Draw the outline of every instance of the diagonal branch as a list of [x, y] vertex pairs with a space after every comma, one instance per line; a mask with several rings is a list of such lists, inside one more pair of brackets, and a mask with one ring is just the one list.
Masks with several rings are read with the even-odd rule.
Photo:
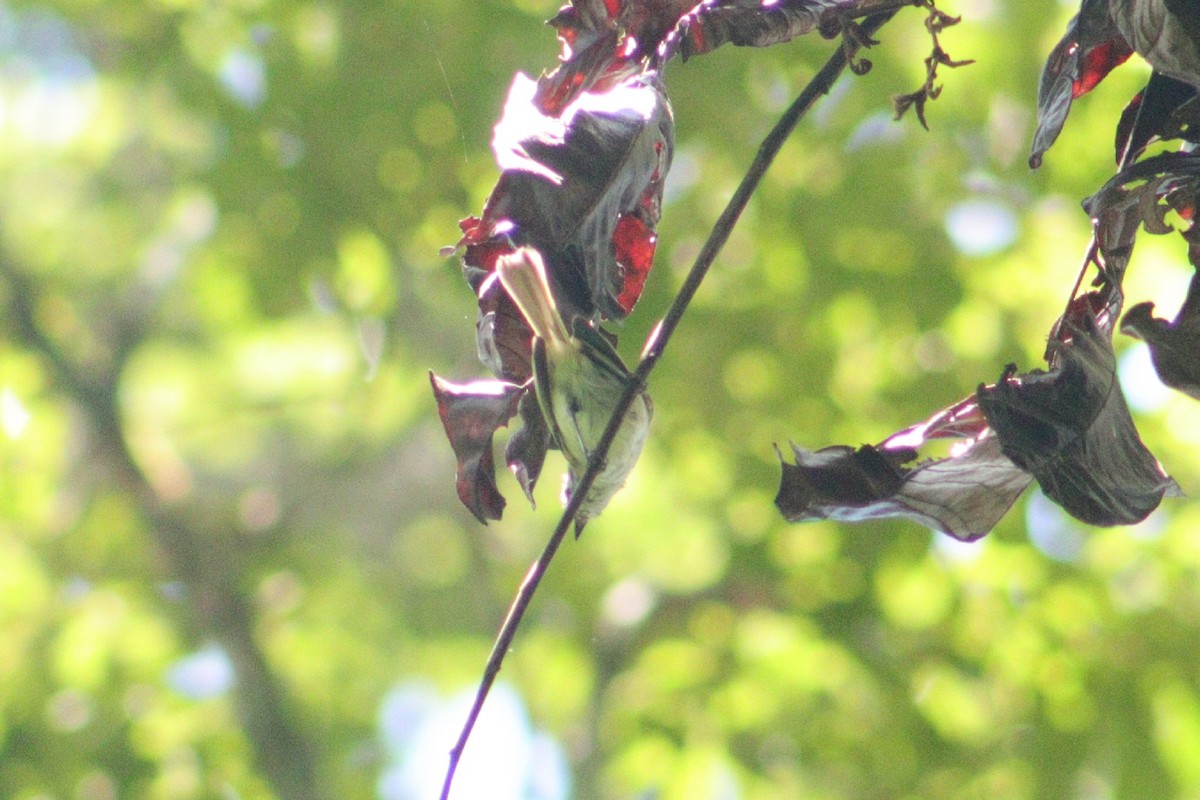
[[[716, 223], [666, 314], [649, 336], [638, 365], [589, 461], [588, 467], [573, 489], [571, 498], [542, 553], [529, 569], [499, 631], [467, 719], [452, 750], [440, 800], [448, 800], [455, 773], [475, 724], [532, 598], [605, 461], [606, 457], [623, 419], [660, 358], [701, 284], [768, 169], [799, 122], [821, 96], [828, 93], [835, 81], [847, 67], [860, 45], [850, 40], [838, 48], [808, 84], [766, 137], [750, 167]], [[894, 16], [894, 9], [867, 17], [859, 26], [868, 38]]]

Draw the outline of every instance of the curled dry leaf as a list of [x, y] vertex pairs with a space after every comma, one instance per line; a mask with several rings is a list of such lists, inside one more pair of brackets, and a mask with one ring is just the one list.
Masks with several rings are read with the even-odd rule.
[[1189, 226], [1182, 234], [1189, 247], [1189, 257], [1194, 265], [1200, 265], [1200, 242], [1193, 221], [1200, 198], [1200, 155], [1187, 153], [1165, 153], [1145, 159], [1122, 170], [1082, 204], [1095, 223], [1102, 252], [1108, 252], [1123, 265], [1127, 262], [1139, 225], [1151, 233], [1162, 234], [1174, 230], [1166, 220], [1168, 212], [1175, 211]]
[[1072, 101], [1091, 90], [1114, 68], [1126, 60], [1134, 52], [1109, 15], [1109, 0], [1083, 0], [1079, 13], [1071, 20], [1064, 36], [1050, 53], [1041, 75], [1038, 91], [1038, 119], [1029, 164], [1033, 168], [1040, 166], [1044, 154], [1059, 136], [1069, 112]]
[[939, 35], [945, 28], [958, 24], [962, 18], [950, 16], [929, 5], [926, 26], [932, 41], [932, 49], [930, 55], [925, 58], [926, 74], [924, 83], [914, 92], [893, 96], [894, 119], [899, 120], [912, 107], [920, 124], [928, 132], [929, 127], [925, 114], [926, 104], [940, 96], [942, 86], [936, 83], [940, 66], [956, 68], [973, 64], [973, 59], [958, 60], [951, 58], [941, 45]]
[[[1085, 295], [1074, 302], [1051, 348], [1050, 370], [1019, 375], [1010, 366], [995, 385], [981, 386], [975, 394], [876, 445], [830, 447], [815, 452], [794, 446], [795, 464], [784, 462], [776, 503], [787, 520], [796, 522], [823, 519], [854, 521], [897, 516], [911, 519], [962, 540], [971, 541], [989, 533], [1034, 478], [1048, 496], [1081, 521], [1096, 525], [1132, 524], [1145, 518], [1167, 496], [1179, 490], [1140, 440], [1116, 379], [1114, 357], [1110, 340], [1113, 316], [1120, 303], [1120, 289], [1110, 285], [1106, 290]], [[918, 460], [919, 450], [934, 439], [958, 439], [947, 457]], [[1194, 284], [1181, 319], [1200, 320], [1200, 290]], [[1200, 385], [1195, 357], [1188, 363], [1190, 386]], [[1200, 338], [1200, 321], [1186, 335]]]
[[682, 18], [674, 35], [678, 51], [685, 60], [693, 56], [707, 53], [727, 43], [739, 46], [763, 47], [783, 43], [820, 28], [829, 15], [851, 10], [857, 4], [839, 0], [787, 0], [783, 2], [745, 0], [732, 2], [704, 2], [697, 5], [692, 12]]
[[[990, 532], [1033, 479], [1004, 455], [972, 398], [968, 398], [932, 416], [928, 421], [901, 431], [876, 446], [865, 445], [857, 449], [840, 445], [813, 452], [793, 445], [795, 464], [783, 461], [780, 487], [775, 502], [786, 520], [796, 522], [829, 519], [856, 521], [901, 516], [963, 541], [975, 540]], [[951, 438], [959, 440], [949, 457], [918, 460], [919, 449], [932, 439]]]
[[482, 380], [464, 384], [455, 384], [431, 373], [430, 378], [440, 417], [457, 460], [456, 488], [460, 500], [480, 522], [500, 519], [506, 502], [496, 486], [493, 450], [493, 440], [496, 429], [505, 425], [518, 411], [518, 405], [526, 387], [500, 381]]
[[1018, 375], [1014, 366], [1008, 367], [995, 386], [981, 386], [976, 394], [980, 407], [999, 440], [1002, 451], [1015, 464], [1034, 475], [1045, 494], [1078, 519], [1091, 525], [1106, 526], [1138, 523], [1155, 509], [1165, 494], [1179, 491], [1140, 439], [1117, 381], [1110, 325], [1099, 326], [1093, 307], [1109, 299], [1086, 296], [1074, 305], [1060, 330], [1064, 340], [1053, 342], [1050, 369]]

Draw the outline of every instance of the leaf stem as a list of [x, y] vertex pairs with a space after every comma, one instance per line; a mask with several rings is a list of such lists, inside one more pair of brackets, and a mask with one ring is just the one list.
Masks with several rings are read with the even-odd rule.
[[[709, 270], [768, 169], [799, 122], [821, 96], [828, 93], [861, 45], [850, 40], [834, 52], [764, 139], [754, 160], [712, 230], [666, 314], [650, 334], [637, 367], [592, 454], [587, 469], [573, 488], [571, 498], [542, 553], [529, 568], [499, 631], [466, 721], [452, 750], [440, 798], [448, 800], [455, 773], [466, 745], [530, 602], [596, 477], [602, 469], [608, 452], [626, 413], [643, 387]], [[894, 16], [897, 8], [868, 16], [859, 26], [868, 37]]]
[[[1045, 360], [1049, 361], [1054, 342], [1058, 340], [1064, 321], [1068, 315], [1081, 287], [1089, 266], [1095, 264], [1101, 273], [1105, 271], [1102, 263], [1096, 262], [1100, 255], [1100, 239], [1099, 220], [1093, 220], [1091, 238], [1071, 292], [1069, 294], [1065, 310], [1052, 328]], [[1127, 169], [1136, 157], [1133, 145], [1139, 135], [1144, 119], [1143, 113], [1147, 106], [1151, 84], [1147, 84], [1121, 151], [1116, 170], [1118, 175]]]
[[[821, 96], [827, 94], [860, 46], [852, 39], [848, 46], [839, 48], [811, 80], [764, 139], [754, 160], [712, 230], [666, 314], [650, 335], [634, 375], [634, 385], [627, 390], [597, 449], [597, 455], [604, 452], [608, 443], [615, 435], [621, 419], [661, 355], [716, 257], [727, 241], [736, 223], [768, 169], [799, 122]], [[871, 35], [896, 14], [894, 9], [867, 18], [860, 26], [864, 34]]]

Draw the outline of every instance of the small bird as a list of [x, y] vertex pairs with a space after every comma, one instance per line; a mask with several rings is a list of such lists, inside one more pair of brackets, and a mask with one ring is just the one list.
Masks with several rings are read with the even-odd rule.
[[1186, 298], [1175, 320], [1171, 322], [1151, 316], [1155, 304], [1148, 302], [1139, 303], [1128, 310], [1121, 321], [1121, 332], [1146, 341], [1149, 346], [1153, 364], [1163, 383], [1200, 401], [1200, 270], [1193, 275]]
[[[620, 399], [633, 377], [614, 348], [595, 327], [581, 317], [574, 318], [570, 331], [562, 319], [550, 289], [543, 260], [537, 250], [524, 246], [498, 259], [496, 269], [499, 279], [533, 330], [532, 353], [533, 376], [538, 403], [556, 444], [565, 456], [569, 467], [563, 502], [569, 501], [574, 484], [587, 468], [590, 459]], [[651, 399], [644, 389], [638, 393], [623, 420], [604, 462], [577, 514], [575, 530], [578, 537], [587, 521], [599, 514], [624, 483], [640, 455], [648, 433], [652, 412]]]

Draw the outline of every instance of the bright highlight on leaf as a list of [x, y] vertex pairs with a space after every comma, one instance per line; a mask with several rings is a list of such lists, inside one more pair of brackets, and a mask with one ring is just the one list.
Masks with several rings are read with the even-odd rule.
[[[798, 522], [827, 518], [851, 522], [902, 516], [960, 540], [972, 541], [989, 533], [1033, 479], [1004, 455], [995, 434], [987, 426], [973, 397], [941, 411], [926, 422], [898, 432], [877, 446], [864, 445], [857, 450], [839, 445], [813, 453], [793, 445], [796, 458], [794, 465], [783, 461], [781, 483], [775, 502], [787, 521]], [[933, 439], [956, 438], [958, 442], [950, 457], [919, 460], [919, 449]]]

